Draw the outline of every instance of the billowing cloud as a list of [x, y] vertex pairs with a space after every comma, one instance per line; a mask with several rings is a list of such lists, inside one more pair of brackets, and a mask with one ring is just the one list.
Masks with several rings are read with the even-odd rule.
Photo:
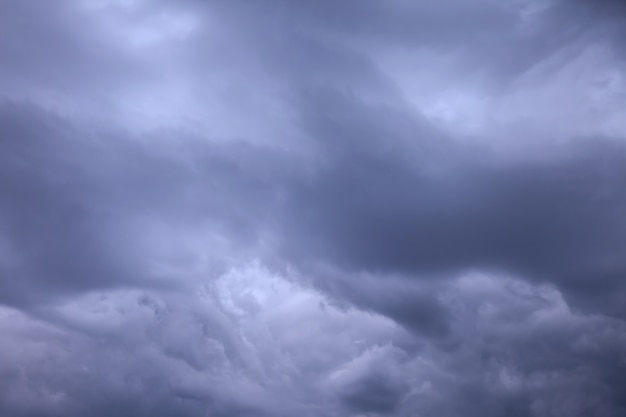
[[624, 113], [624, 8], [619, 1], [560, 0], [411, 2], [402, 0], [345, 2], [97, 0], [47, 2], [29, 0], [0, 3], [0, 240], [0, 414], [10, 416], [421, 416], [622, 416], [626, 410], [626, 285], [626, 159]]

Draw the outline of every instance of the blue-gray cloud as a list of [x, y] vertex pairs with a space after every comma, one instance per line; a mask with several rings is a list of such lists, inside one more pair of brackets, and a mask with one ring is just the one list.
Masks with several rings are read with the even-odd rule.
[[0, 381], [0, 414], [10, 416], [148, 415], [275, 416], [430, 415], [451, 416], [621, 416], [625, 410], [625, 352], [626, 150], [623, 139], [623, 4], [617, 1], [556, 1], [332, 2], [153, 1], [25, 2], [0, 4], [0, 255]]

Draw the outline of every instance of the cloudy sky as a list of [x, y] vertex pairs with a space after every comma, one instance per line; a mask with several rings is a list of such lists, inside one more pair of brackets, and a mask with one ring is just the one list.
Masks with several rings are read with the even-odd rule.
[[626, 415], [626, 74], [626, 3], [615, 0], [0, 0], [0, 415], [8, 417], [370, 417], [620, 417]]

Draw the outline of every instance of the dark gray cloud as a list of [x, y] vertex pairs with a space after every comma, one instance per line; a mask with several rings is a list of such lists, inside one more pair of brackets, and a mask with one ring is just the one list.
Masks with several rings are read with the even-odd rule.
[[116, 0], [46, 3], [31, 0], [0, 3], [0, 180], [0, 388], [0, 414], [10, 416], [148, 415], [215, 416], [588, 416], [617, 417], [625, 413], [626, 271], [626, 166], [623, 59], [619, 46], [624, 36], [621, 1], [454, 1], [414, 3], [406, 1], [284, 2]]
[[502, 270], [534, 280], [551, 282], [575, 294], [592, 297], [592, 292], [603, 292], [605, 296], [620, 288], [625, 268], [620, 255], [626, 247], [626, 233], [619, 224], [626, 207], [625, 151], [622, 144], [600, 139], [580, 146], [569, 154], [552, 158], [548, 161], [524, 160], [495, 161], [463, 155], [458, 162], [453, 147], [449, 154], [427, 156], [426, 167], [405, 158], [406, 154], [388, 155], [363, 145], [346, 157], [335, 151], [333, 161], [313, 180], [295, 188], [294, 205], [288, 212], [297, 214], [287, 229], [298, 237], [287, 236], [287, 251], [310, 260], [323, 259], [350, 270], [394, 272], [434, 278], [469, 268]]

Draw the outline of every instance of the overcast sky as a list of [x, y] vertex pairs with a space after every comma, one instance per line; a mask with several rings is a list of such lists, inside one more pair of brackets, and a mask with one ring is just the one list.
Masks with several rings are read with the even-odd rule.
[[0, 415], [8, 417], [377, 417], [624, 417], [626, 411], [626, 3], [613, 0], [0, 0]]

